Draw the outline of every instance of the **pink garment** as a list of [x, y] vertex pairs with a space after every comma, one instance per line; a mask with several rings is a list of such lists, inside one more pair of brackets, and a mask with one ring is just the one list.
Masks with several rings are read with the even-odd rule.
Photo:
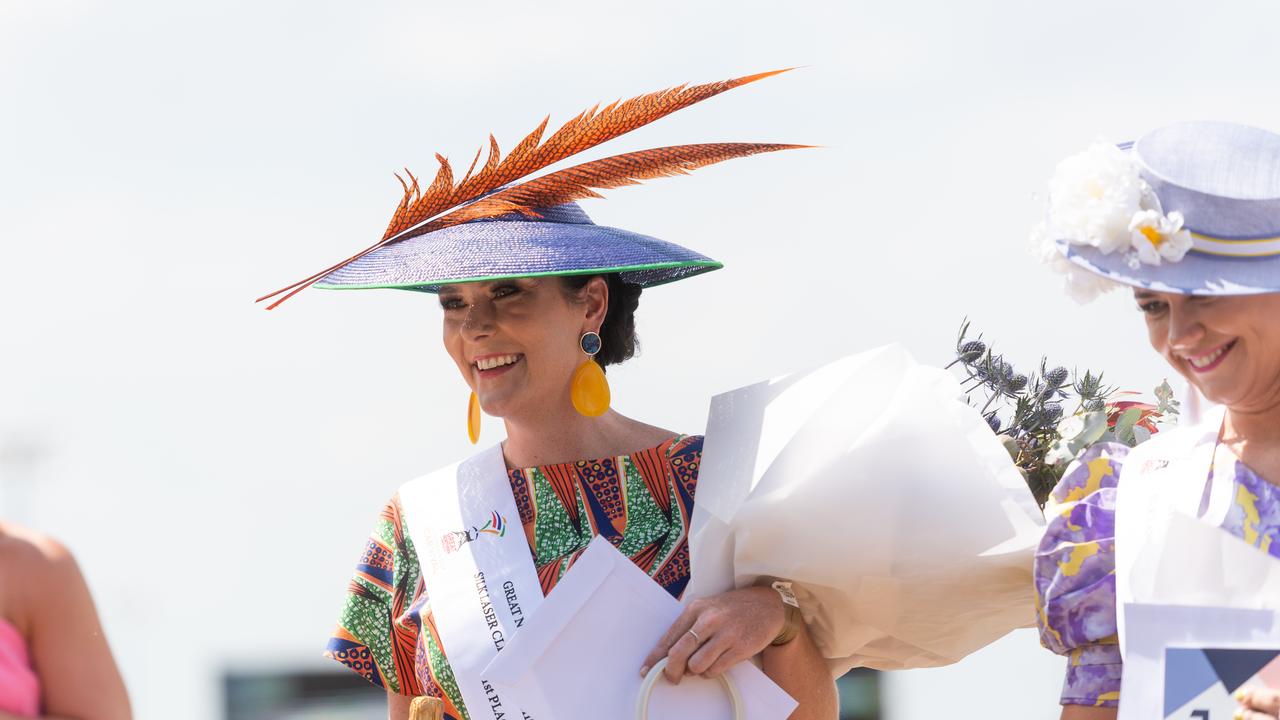
[[40, 692], [39, 681], [32, 667], [26, 642], [18, 630], [5, 620], [0, 617], [0, 711], [24, 717], [38, 717], [40, 709]]

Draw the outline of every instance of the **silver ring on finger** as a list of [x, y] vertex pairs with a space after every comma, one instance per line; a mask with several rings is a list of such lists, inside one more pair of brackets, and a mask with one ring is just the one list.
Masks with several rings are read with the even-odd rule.
[[699, 646], [702, 644], [702, 641], [697, 633], [692, 629], [687, 630], [687, 634], [691, 635]]

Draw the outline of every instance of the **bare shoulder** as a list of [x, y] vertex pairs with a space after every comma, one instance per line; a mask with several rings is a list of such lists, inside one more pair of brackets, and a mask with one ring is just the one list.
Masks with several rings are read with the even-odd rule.
[[74, 567], [75, 560], [67, 547], [55, 539], [27, 528], [8, 523], [0, 522], [0, 571], [48, 572], [69, 565]]
[[638, 449], [655, 447], [672, 438], [677, 437], [681, 433], [638, 421], [633, 419], [627, 418], [629, 424], [628, 433], [633, 447]]
[[86, 582], [71, 552], [61, 542], [40, 533], [8, 524], [0, 524], [0, 574], [4, 581], [0, 585], [10, 606], [5, 609], [6, 616], [28, 640], [33, 667], [55, 669], [40, 672], [46, 712], [52, 717], [98, 718], [102, 720], [126, 720], [131, 717], [127, 693], [114, 662]]
[[8, 523], [0, 523], [0, 577], [19, 579], [21, 581], [0, 583], [0, 612], [16, 622], [24, 619], [29, 608], [26, 598], [44, 596], [51, 592], [64, 591], [83, 582], [74, 557], [67, 547], [55, 539], [27, 528]]

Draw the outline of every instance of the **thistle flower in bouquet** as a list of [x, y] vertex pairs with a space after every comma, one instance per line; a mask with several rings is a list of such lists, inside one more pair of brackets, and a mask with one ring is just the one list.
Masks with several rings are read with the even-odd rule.
[[1132, 446], [1145, 441], [1176, 418], [1179, 406], [1167, 381], [1155, 390], [1156, 404], [1137, 401], [1134, 393], [1120, 392], [1103, 382], [1103, 374], [1089, 370], [1073, 372], [1042, 359], [1037, 370], [1024, 374], [980, 337], [969, 339], [970, 325], [967, 319], [961, 326], [956, 343], [956, 358], [947, 367], [959, 366], [965, 374], [963, 383], [968, 401], [978, 409], [994, 432], [1001, 437], [1016, 465], [1021, 469], [1034, 496], [1042, 506], [1070, 462], [1098, 442], [1118, 442]]

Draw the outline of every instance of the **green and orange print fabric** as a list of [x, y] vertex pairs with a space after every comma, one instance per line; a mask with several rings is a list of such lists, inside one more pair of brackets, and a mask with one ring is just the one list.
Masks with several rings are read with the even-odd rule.
[[[654, 447], [623, 456], [508, 471], [510, 484], [544, 595], [549, 592], [597, 534], [603, 536], [677, 599], [681, 597], [690, 579], [688, 536], [702, 447], [701, 436], [679, 436]], [[428, 589], [424, 585], [416, 552], [404, 526], [404, 516], [397, 495], [381, 512], [350, 582], [338, 626], [326, 647], [326, 655], [346, 665], [375, 685], [406, 696], [430, 695], [443, 699], [450, 720], [469, 720], [432, 616]]]

